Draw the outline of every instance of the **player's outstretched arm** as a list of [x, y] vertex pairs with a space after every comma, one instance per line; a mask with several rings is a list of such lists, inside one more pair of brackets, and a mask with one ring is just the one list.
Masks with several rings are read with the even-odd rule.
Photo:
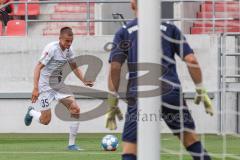
[[38, 63], [35, 67], [34, 72], [34, 87], [32, 93], [32, 99], [31, 97], [32, 103], [35, 103], [38, 98], [39, 94], [38, 84], [39, 84], [40, 73], [41, 69], [45, 66], [41, 63], [39, 61]]
[[207, 91], [204, 87], [202, 81], [202, 73], [198, 62], [196, 56], [195, 58], [194, 54], [189, 54], [184, 57], [184, 61], [185, 61], [188, 67], [188, 69], [192, 79], [196, 86], [196, 96], [194, 100], [195, 104], [200, 104], [201, 100], [203, 102], [205, 109], [206, 113], [211, 115], [212, 117], [213, 113], [213, 110], [212, 103], [208, 95]]
[[81, 70], [82, 69], [78, 68], [76, 62], [71, 62], [73, 63], [69, 63], [71, 68], [74, 73], [84, 84], [85, 85], [91, 87], [93, 86], [93, 82], [88, 80], [85, 80]]

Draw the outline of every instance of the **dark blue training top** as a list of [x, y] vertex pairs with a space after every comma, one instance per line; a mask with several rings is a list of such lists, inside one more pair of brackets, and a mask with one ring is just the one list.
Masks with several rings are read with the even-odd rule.
[[[167, 23], [162, 23], [161, 27], [160, 27], [163, 35], [162, 38], [162, 43], [163, 59], [158, 61], [163, 63], [160, 63], [167, 68], [167, 72], [161, 78], [162, 80], [170, 82], [180, 86], [180, 83], [176, 69], [175, 54], [182, 58], [189, 54], [193, 53], [193, 51], [187, 42], [185, 38], [179, 29], [175, 25]], [[137, 55], [138, 51], [137, 42], [137, 34], [138, 28], [137, 23], [137, 19], [130, 22], [125, 26], [118, 30], [119, 31], [115, 34], [114, 41], [115, 46], [111, 52], [109, 60], [109, 63], [114, 62], [124, 63], [126, 59], [128, 64], [137, 62]], [[130, 81], [137, 76], [137, 72], [130, 72], [129, 74], [128, 91], [127, 95], [132, 97], [136, 97], [137, 80]], [[150, 53], [145, 53], [148, 54]]]

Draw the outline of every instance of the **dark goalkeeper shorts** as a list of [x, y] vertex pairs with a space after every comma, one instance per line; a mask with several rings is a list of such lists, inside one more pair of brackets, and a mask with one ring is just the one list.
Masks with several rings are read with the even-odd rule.
[[[193, 119], [184, 100], [180, 100], [180, 96], [179, 92], [174, 92], [174, 91], [169, 94], [162, 96], [162, 114], [160, 115], [167, 125], [172, 131], [174, 135], [179, 135], [183, 130], [187, 131], [191, 131], [195, 130], [195, 124]], [[137, 103], [135, 103], [130, 100], [131, 101], [128, 105], [127, 113], [126, 113], [125, 117], [125, 121], [124, 128], [122, 136], [122, 140], [126, 142], [136, 143], [137, 137], [137, 124], [138, 118]], [[181, 102], [183, 104], [181, 108], [182, 108], [183, 112], [181, 114], [180, 110], [180, 106]], [[150, 104], [149, 107], [151, 107]]]

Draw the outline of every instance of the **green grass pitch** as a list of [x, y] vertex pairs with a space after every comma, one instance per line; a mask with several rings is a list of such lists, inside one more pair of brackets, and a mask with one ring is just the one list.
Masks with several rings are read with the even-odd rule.
[[[67, 140], [68, 139], [67, 134], [0, 134], [0, 160], [120, 160], [121, 152], [121, 147], [119, 147], [117, 151], [111, 152], [103, 151], [100, 146], [101, 138], [106, 134], [98, 134], [79, 134], [77, 143], [86, 150], [75, 152], [66, 150]], [[205, 143], [206, 148], [210, 152], [213, 157], [213, 160], [221, 160], [223, 155], [224, 149], [227, 154], [225, 154], [225, 160], [231, 160], [240, 159], [240, 137], [228, 135], [226, 138], [226, 145], [225, 149], [224, 146], [223, 136], [213, 135], [202, 135], [201, 138]], [[161, 151], [161, 160], [175, 160], [179, 158], [181, 153], [183, 153], [183, 160], [191, 160], [191, 158], [185, 150], [181, 146], [177, 138], [169, 134], [162, 134], [161, 141], [162, 150]], [[115, 135], [120, 139], [121, 135], [119, 134]], [[152, 145], [148, 147], [154, 147], [154, 143]]]

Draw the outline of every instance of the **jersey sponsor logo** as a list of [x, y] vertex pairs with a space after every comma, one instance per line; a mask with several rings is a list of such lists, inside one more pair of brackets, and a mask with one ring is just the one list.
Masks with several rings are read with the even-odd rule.
[[167, 27], [164, 25], [160, 25], [160, 30], [165, 31], [166, 33]]
[[[136, 31], [137, 31], [139, 27], [136, 25], [128, 29], [128, 33], [131, 34]], [[167, 30], [167, 26], [163, 25], [160, 25], [160, 30], [165, 31]]]
[[128, 29], [129, 34], [130, 34], [138, 30], [138, 26], [136, 25]]
[[113, 51], [118, 49], [122, 51], [128, 51], [132, 46], [132, 44], [130, 40], [121, 40], [123, 41], [119, 42], [119, 44], [117, 44], [113, 42], [109, 42], [105, 44], [104, 49], [106, 52], [111, 52], [109, 51], [113, 52]]

